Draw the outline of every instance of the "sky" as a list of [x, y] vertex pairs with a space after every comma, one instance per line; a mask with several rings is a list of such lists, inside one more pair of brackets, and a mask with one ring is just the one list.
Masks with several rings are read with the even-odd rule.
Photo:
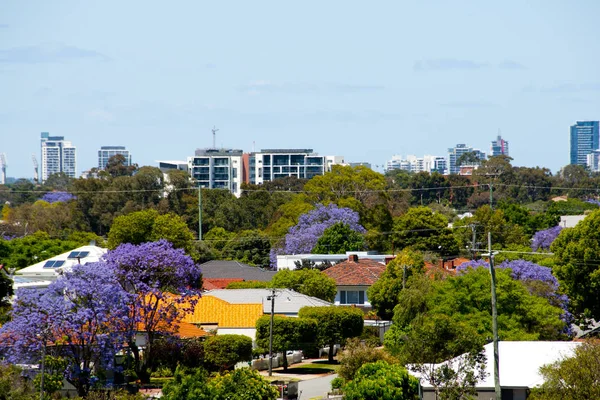
[[97, 166], [97, 149], [104, 145], [125, 145], [138, 165], [157, 165], [156, 160], [184, 160], [198, 148], [212, 147], [211, 127], [217, 126], [216, 145], [249, 151], [265, 148], [311, 148], [323, 155], [341, 155], [349, 162], [370, 162], [377, 171], [394, 155], [447, 155], [447, 149], [461, 142], [486, 152], [499, 132], [509, 143], [513, 165], [546, 167], [555, 172], [569, 162], [569, 126], [580, 120], [600, 120], [600, 25], [597, 20], [600, 2], [593, 0], [566, 1], [556, 0], [484, 2], [479, 0], [363, 1], [171, 1], [105, 0], [96, 2], [4, 0], [0, 5], [0, 153], [6, 153], [8, 177], [33, 177], [32, 154], [40, 158], [40, 131], [64, 137], [78, 147], [78, 172]]

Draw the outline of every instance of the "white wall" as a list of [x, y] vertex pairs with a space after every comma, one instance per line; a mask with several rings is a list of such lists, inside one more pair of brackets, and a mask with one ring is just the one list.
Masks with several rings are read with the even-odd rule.
[[250, 338], [254, 341], [255, 341], [256, 335], [256, 329], [254, 328], [218, 328], [217, 330], [217, 334], [219, 335], [232, 334], [244, 335], [249, 337]]

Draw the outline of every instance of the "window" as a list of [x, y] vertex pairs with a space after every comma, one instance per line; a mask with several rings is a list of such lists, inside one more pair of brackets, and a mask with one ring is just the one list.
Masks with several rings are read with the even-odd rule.
[[62, 266], [63, 264], [64, 266], [65, 261], [61, 260], [49, 260], [44, 264], [43, 268], [57, 268]]
[[364, 304], [365, 300], [365, 292], [363, 291], [340, 291], [340, 304]]
[[89, 253], [88, 251], [72, 251], [68, 256], [69, 259], [85, 258], [86, 257], [90, 254]]

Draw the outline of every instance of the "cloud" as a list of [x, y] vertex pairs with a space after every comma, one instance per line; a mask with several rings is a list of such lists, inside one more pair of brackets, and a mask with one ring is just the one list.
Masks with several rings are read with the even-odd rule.
[[472, 109], [477, 108], [493, 108], [499, 106], [496, 104], [484, 101], [454, 101], [450, 102], [438, 104], [442, 107], [451, 108], [468, 108]]
[[413, 69], [416, 71], [438, 71], [461, 70], [475, 70], [489, 67], [489, 63], [482, 63], [470, 60], [453, 59], [449, 58], [450, 59], [435, 59], [423, 60], [415, 62]]
[[43, 63], [64, 62], [73, 60], [84, 59], [106, 61], [111, 58], [98, 52], [64, 44], [44, 44], [40, 45], [13, 47], [5, 50], [0, 50], [0, 63], [11, 63], [32, 64]]
[[287, 82], [281, 83], [277, 83], [266, 80], [257, 80], [241, 86], [239, 88], [240, 91], [248, 94], [255, 95], [263, 93], [278, 93], [301, 94], [330, 93], [363, 93], [383, 90], [386, 87], [378, 85], [365, 85], [355, 84], [333, 83], [320, 84], [308, 83], [293, 83]]
[[506, 60], [498, 64], [498, 68], [506, 70], [526, 70], [527, 68], [526, 66], [515, 61], [510, 60]]

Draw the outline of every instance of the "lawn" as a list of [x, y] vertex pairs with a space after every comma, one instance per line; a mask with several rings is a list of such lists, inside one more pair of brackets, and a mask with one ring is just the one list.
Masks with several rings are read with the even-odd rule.
[[314, 374], [325, 374], [332, 373], [336, 372], [339, 367], [339, 363], [330, 363], [326, 360], [322, 361], [317, 361], [310, 363], [295, 364], [292, 367], [288, 368], [288, 373], [297, 374], [305, 374], [309, 375]]

